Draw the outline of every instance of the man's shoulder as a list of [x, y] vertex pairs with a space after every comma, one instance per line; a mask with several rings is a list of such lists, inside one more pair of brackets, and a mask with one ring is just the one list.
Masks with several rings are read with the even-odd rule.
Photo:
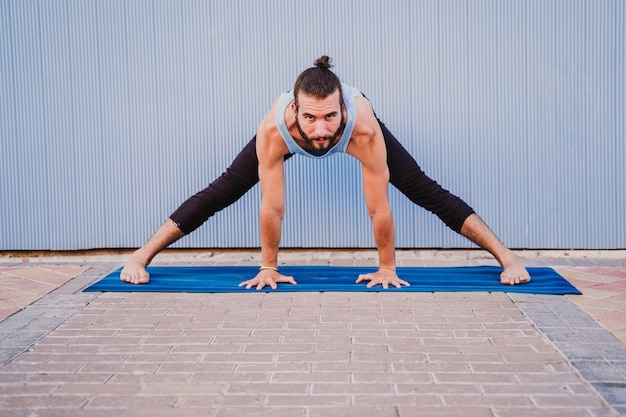
[[354, 129], [352, 135], [353, 139], [359, 137], [374, 137], [378, 131], [378, 122], [370, 103], [365, 97], [355, 97], [356, 113], [356, 117]]
[[282, 138], [276, 119], [276, 107], [274, 104], [260, 123], [257, 130], [257, 154], [259, 155], [270, 156], [270, 159], [281, 157], [289, 152]]
[[277, 133], [278, 129], [276, 119], [276, 113], [280, 97], [279, 97], [274, 100], [272, 105], [261, 121], [259, 125], [257, 133], [268, 134]]
[[281, 134], [278, 126], [275, 120], [275, 118], [268, 114], [260, 123], [257, 132], [257, 140], [263, 141], [266, 144], [279, 142], [281, 143], [283, 142]]

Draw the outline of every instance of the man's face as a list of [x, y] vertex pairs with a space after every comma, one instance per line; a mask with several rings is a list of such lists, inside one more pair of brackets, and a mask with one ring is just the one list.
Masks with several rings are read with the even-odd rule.
[[326, 151], [331, 148], [338, 142], [345, 127], [345, 122], [342, 111], [340, 91], [338, 90], [326, 98], [322, 99], [300, 93], [298, 96], [298, 105], [296, 109], [296, 124], [299, 131], [306, 144], [306, 151], [321, 152]]

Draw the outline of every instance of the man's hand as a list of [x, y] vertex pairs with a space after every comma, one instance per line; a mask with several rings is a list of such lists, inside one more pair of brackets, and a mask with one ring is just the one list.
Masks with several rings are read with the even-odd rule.
[[357, 284], [363, 281], [369, 281], [366, 288], [370, 288], [376, 285], [381, 284], [384, 289], [388, 289], [388, 285], [392, 285], [397, 288], [401, 288], [402, 285], [409, 286], [411, 285], [407, 282], [400, 279], [397, 275], [395, 271], [388, 269], [380, 269], [376, 272], [367, 274], [360, 274], [356, 282]]
[[120, 276], [121, 281], [130, 283], [135, 284], [147, 284], [149, 281], [149, 273], [146, 271], [145, 264], [135, 259], [131, 258], [122, 270]]
[[277, 271], [270, 269], [266, 269], [259, 271], [255, 278], [243, 282], [239, 284], [239, 287], [246, 286], [246, 289], [250, 289], [256, 286], [256, 290], [262, 290], [265, 286], [269, 286], [273, 289], [277, 289], [277, 283], [284, 283], [297, 284], [292, 276], [286, 276], [281, 274]]

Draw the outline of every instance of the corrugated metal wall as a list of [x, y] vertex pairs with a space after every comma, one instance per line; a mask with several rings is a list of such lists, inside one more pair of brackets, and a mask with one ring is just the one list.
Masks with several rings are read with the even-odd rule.
[[[509, 246], [531, 248], [626, 248], [625, 192], [626, 188], [626, 109], [625, 105], [626, 3], [622, 0], [221, 0], [0, 0], [0, 250], [138, 247], [183, 200], [219, 175], [250, 137], [277, 94], [290, 88], [297, 75], [323, 53], [331, 56], [343, 81], [361, 88], [372, 101], [379, 116], [414, 155], [426, 172], [470, 203]], [[287, 207], [282, 245], [288, 247], [372, 247], [371, 226], [363, 205], [358, 163], [342, 156], [316, 162], [295, 158], [288, 162]], [[254, 247], [259, 245], [257, 213], [260, 194], [256, 187], [247, 196], [177, 244], [186, 247]], [[391, 190], [399, 247], [466, 247], [472, 245], [443, 226], [439, 220]]]

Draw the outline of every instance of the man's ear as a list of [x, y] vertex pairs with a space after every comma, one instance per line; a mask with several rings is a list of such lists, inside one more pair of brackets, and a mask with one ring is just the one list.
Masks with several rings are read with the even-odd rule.
[[297, 112], [298, 108], [296, 103], [295, 102], [295, 101], [291, 103], [291, 110], [295, 113], [293, 114], [297, 114]]

